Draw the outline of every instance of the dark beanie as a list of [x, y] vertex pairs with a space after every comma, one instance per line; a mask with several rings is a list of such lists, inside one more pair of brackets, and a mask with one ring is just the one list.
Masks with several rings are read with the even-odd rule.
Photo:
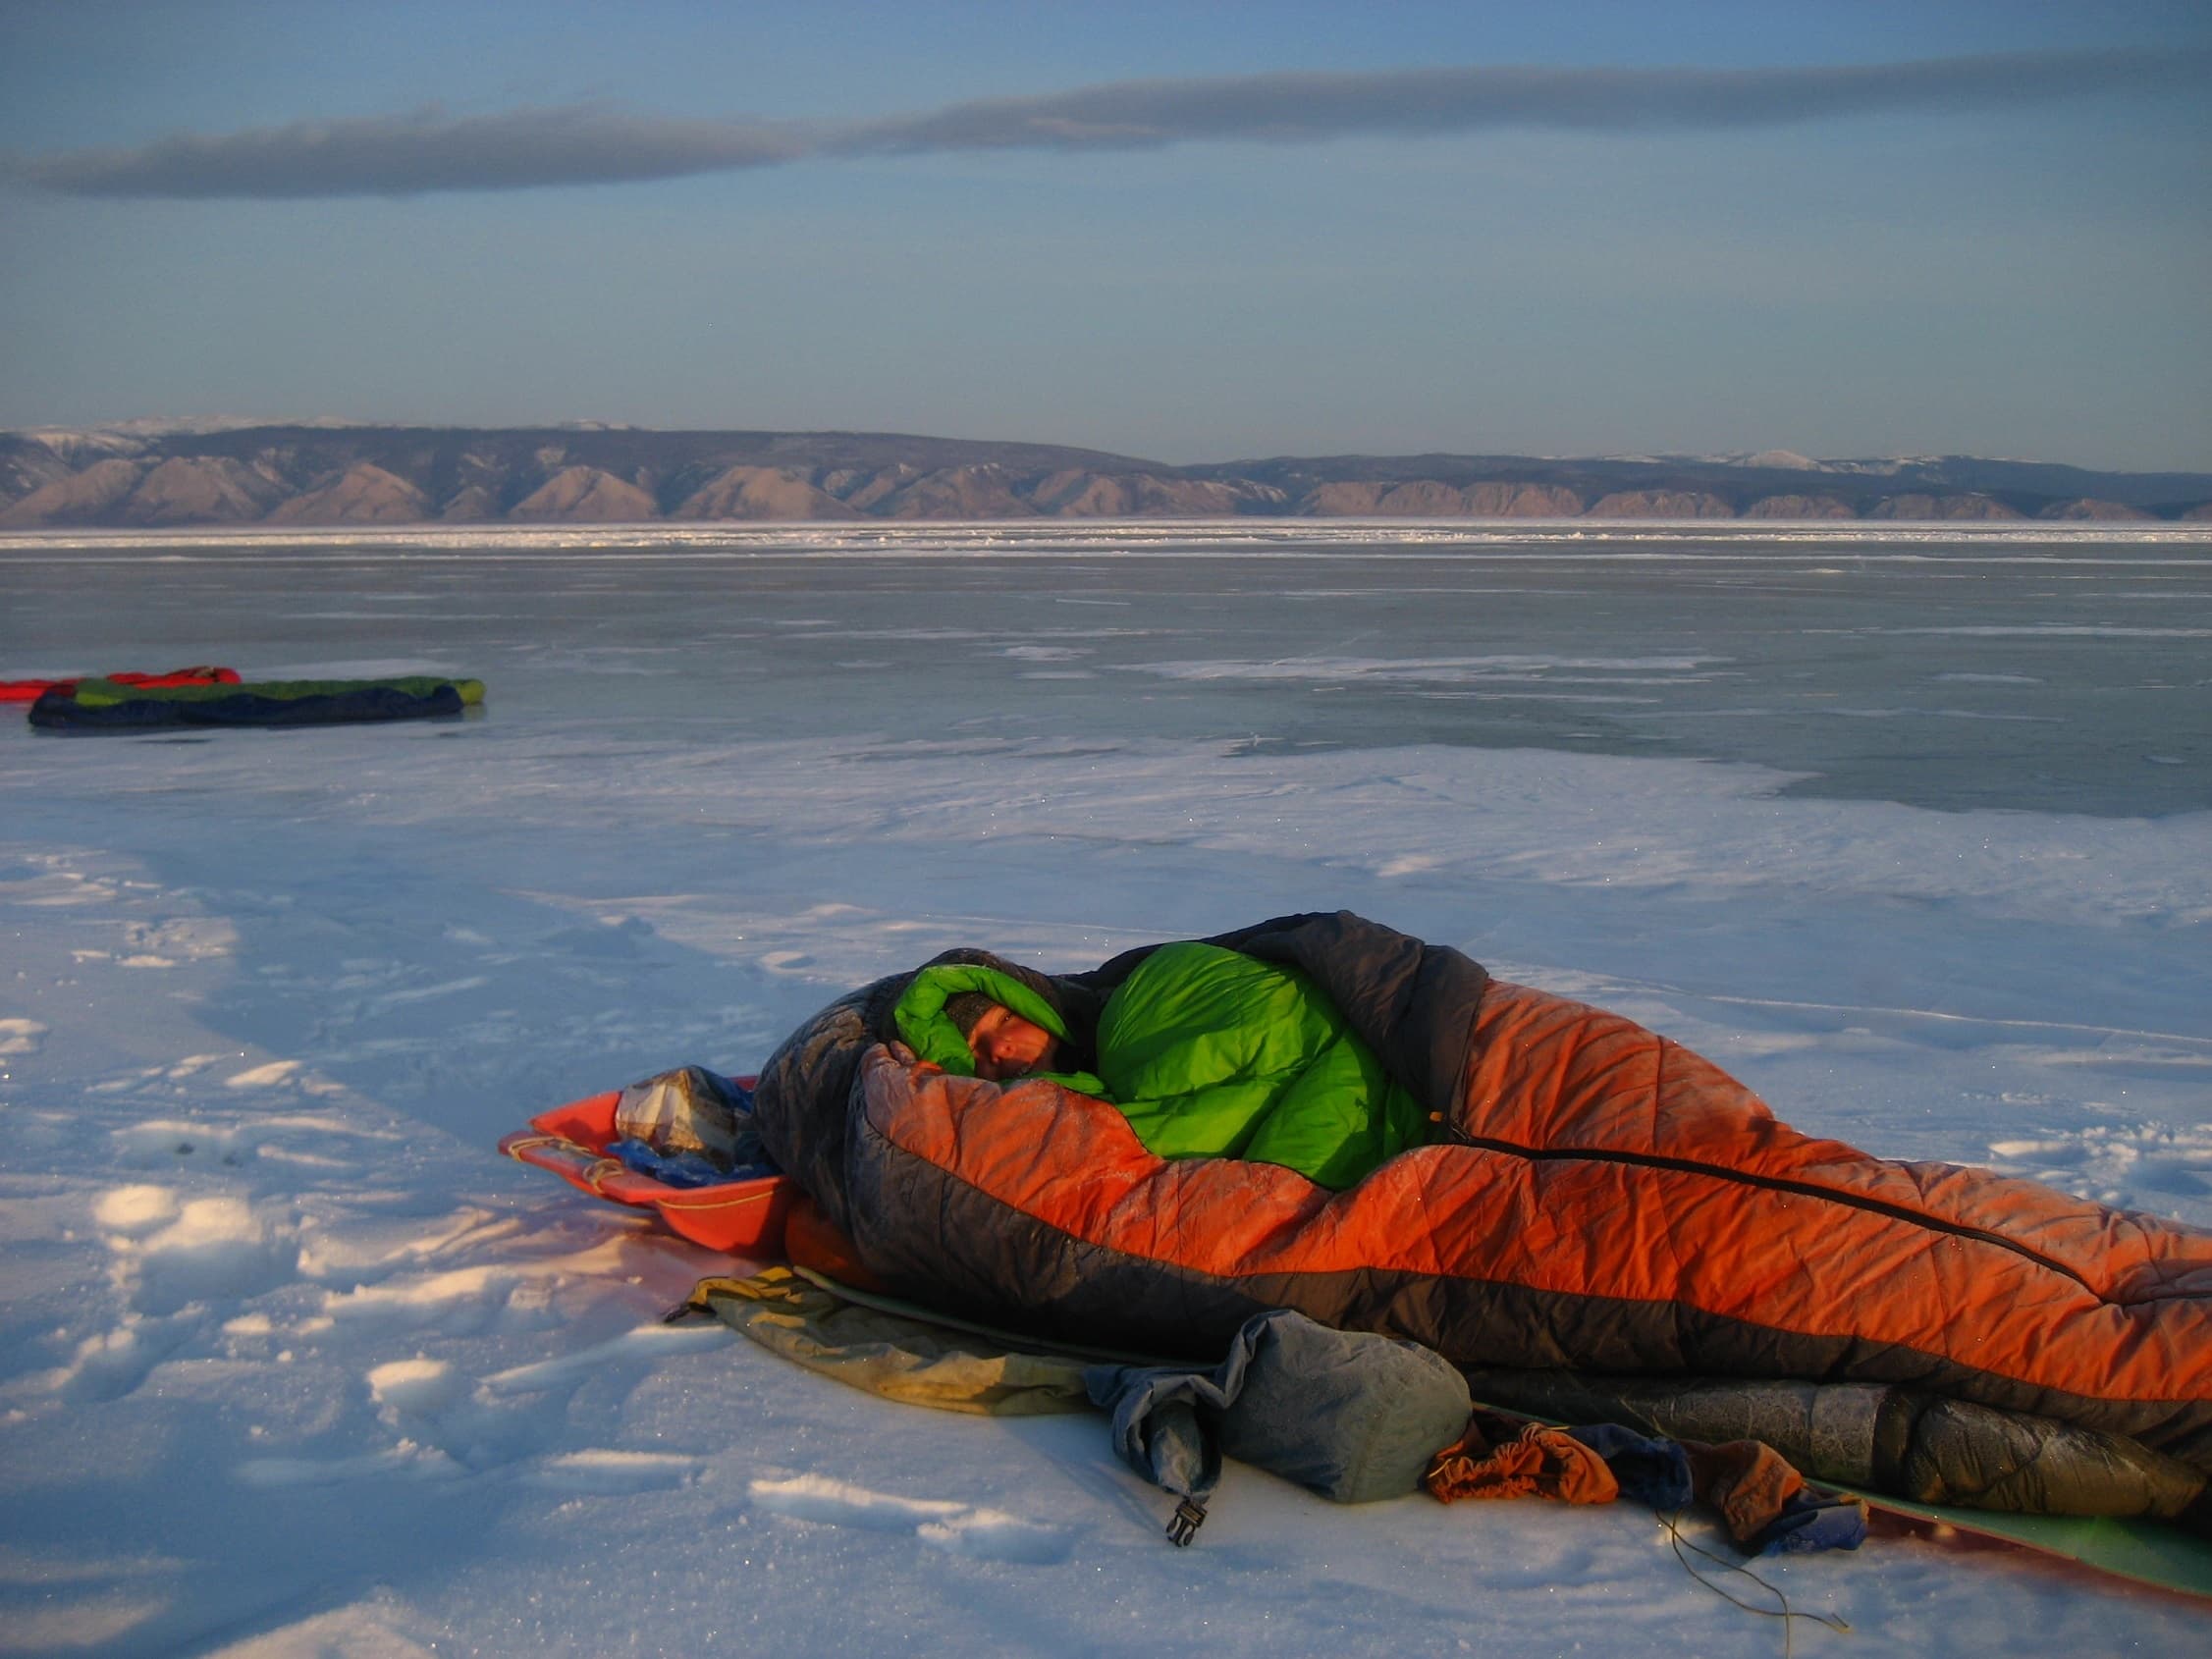
[[990, 1009], [998, 1005], [993, 998], [983, 992], [967, 991], [948, 997], [944, 1006], [944, 1013], [963, 1038], [970, 1036], [975, 1026]]

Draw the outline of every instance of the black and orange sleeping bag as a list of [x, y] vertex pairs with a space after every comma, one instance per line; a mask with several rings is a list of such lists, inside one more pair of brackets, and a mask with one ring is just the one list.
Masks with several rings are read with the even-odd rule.
[[[1968, 1167], [1886, 1161], [1784, 1126], [1753, 1094], [1707, 1061], [1626, 1019], [1488, 976], [1466, 956], [1341, 913], [1281, 918], [1210, 942], [1302, 971], [1319, 985], [1430, 1120], [1432, 1137], [1335, 1193], [1281, 1165], [1229, 1157], [1161, 1158], [1147, 1151], [1121, 1110], [1046, 1079], [999, 1084], [950, 1074], [895, 1045], [888, 1014], [909, 975], [862, 989], [816, 1016], [770, 1058], [755, 1095], [765, 1143], [883, 1285], [945, 1311], [1053, 1337], [1157, 1353], [1216, 1354], [1253, 1312], [1287, 1306], [1333, 1326], [1411, 1337], [1466, 1366], [1889, 1382], [2115, 1432], [2212, 1471], [2212, 1235]], [[1080, 1035], [1149, 949], [1082, 975], [1052, 979], [972, 951], [951, 954], [1026, 977]]]

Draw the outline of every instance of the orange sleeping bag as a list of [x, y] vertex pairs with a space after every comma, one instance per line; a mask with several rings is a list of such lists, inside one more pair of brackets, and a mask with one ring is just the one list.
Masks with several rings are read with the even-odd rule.
[[[1004, 1085], [949, 1075], [870, 1035], [871, 988], [802, 1028], [765, 1066], [755, 1099], [770, 1153], [798, 1176], [875, 1277], [901, 1294], [993, 1323], [1149, 1352], [1214, 1353], [1252, 1312], [1288, 1306], [1329, 1324], [1410, 1337], [1466, 1365], [1894, 1383], [2118, 1432], [2212, 1471], [2212, 1234], [1960, 1165], [1893, 1162], [1789, 1129], [1744, 1085], [1691, 1051], [1623, 1018], [1529, 988], [1490, 981], [1465, 959], [1342, 914], [1280, 920], [1220, 940], [1315, 973], [1404, 1085], [1430, 1105], [1435, 1137], [1334, 1194], [1278, 1165], [1222, 1157], [1165, 1160], [1146, 1151], [1119, 1109], [1041, 1078]], [[1074, 1005], [1127, 970], [1117, 964], [1057, 982]]]

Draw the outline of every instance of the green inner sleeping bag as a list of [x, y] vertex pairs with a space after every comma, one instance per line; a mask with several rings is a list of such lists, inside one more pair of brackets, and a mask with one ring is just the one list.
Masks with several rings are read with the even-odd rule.
[[1110, 997], [1101, 1018], [1098, 1045], [1101, 1077], [1148, 1150], [1164, 1157], [1230, 1156], [1284, 1165], [1326, 1188], [1348, 1188], [1387, 1158], [1426, 1140], [1427, 1117], [1417, 1100], [1389, 1080], [1378, 1059], [1306, 975], [1217, 946], [1192, 941], [1166, 945], [1146, 958]]
[[[1352, 1186], [1385, 1159], [1427, 1140], [1427, 1116], [1415, 1098], [1389, 1080], [1376, 1056], [1306, 975], [1213, 945], [1192, 941], [1165, 945], [1142, 961], [1106, 1002], [1098, 1031], [1099, 1076], [1043, 1073], [1118, 1106], [1148, 1150], [1164, 1158], [1226, 1156], [1279, 1164], [1332, 1190]], [[1020, 982], [987, 967], [961, 965], [924, 969], [902, 996], [893, 1015], [902, 1037], [918, 1055], [959, 1075], [974, 1075], [973, 1055], [943, 1007], [953, 994], [977, 990], [1060, 1038], [1067, 1034], [1056, 1011]]]

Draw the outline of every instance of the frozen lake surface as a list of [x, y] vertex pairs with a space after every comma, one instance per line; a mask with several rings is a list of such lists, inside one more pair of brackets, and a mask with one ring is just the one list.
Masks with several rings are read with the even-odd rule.
[[[1092, 1418], [995, 1423], [899, 1409], [795, 1371], [724, 1332], [657, 1323], [695, 1277], [727, 1265], [491, 1153], [496, 1138], [544, 1106], [686, 1060], [752, 1070], [785, 1029], [844, 988], [964, 942], [1069, 969], [1137, 943], [1340, 904], [1467, 950], [1503, 975], [1623, 1010], [1729, 1065], [1794, 1122], [1890, 1155], [1989, 1163], [2116, 1203], [2212, 1225], [2212, 543], [2203, 532], [1466, 528], [1314, 524], [902, 527], [0, 538], [0, 675], [226, 661], [255, 677], [441, 670], [489, 681], [480, 718], [381, 727], [82, 739], [0, 732], [0, 1651], [289, 1655], [719, 1650], [1199, 1653], [1612, 1652], [1627, 1621], [1667, 1650], [1768, 1655], [1781, 1635], [1687, 1579], [1648, 1513], [1403, 1501], [1350, 1512], [1236, 1469], [1193, 1550], [1165, 1546], [1163, 1502], [1120, 1472]], [[2203, 1610], [2023, 1560], [1890, 1537], [1854, 1554], [1758, 1566], [1800, 1607], [1848, 1619], [1853, 1636], [1799, 1627], [1799, 1653], [2185, 1651]]]
[[1746, 761], [1801, 775], [1789, 791], [1956, 809], [1984, 806], [2131, 816], [2212, 808], [2212, 533], [2201, 529], [1494, 529], [1264, 523], [1214, 526], [867, 527], [513, 533], [396, 531], [301, 544], [262, 534], [74, 544], [63, 538], [0, 538], [11, 613], [0, 639], [18, 675], [97, 661], [211, 657], [278, 670], [397, 659], [463, 666], [503, 687], [509, 720], [591, 714], [603, 730], [728, 737], [1102, 735], [1235, 741], [1262, 752], [1426, 743]]

